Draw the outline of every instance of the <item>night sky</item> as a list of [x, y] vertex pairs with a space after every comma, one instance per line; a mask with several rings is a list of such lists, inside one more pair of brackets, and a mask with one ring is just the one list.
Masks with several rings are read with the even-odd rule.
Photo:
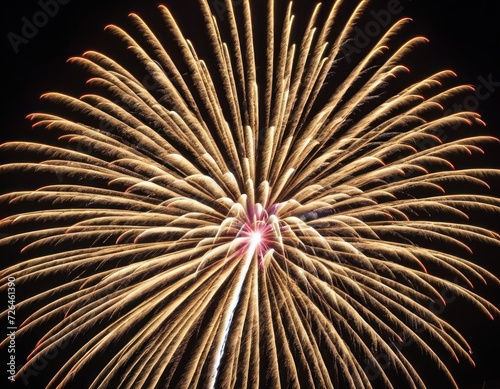
[[[40, 2], [33, 1], [7, 2], [1, 14], [2, 61], [1, 65], [3, 69], [1, 80], [4, 99], [1, 105], [2, 124], [0, 130], [0, 141], [22, 139], [40, 139], [40, 135], [32, 132], [25, 116], [34, 111], [43, 110], [44, 105], [38, 98], [44, 92], [57, 91], [75, 95], [84, 94], [86, 74], [66, 62], [66, 58], [79, 55], [89, 49], [105, 52], [116, 51], [117, 41], [102, 29], [107, 24], [115, 24], [131, 29], [126, 17], [129, 12], [136, 12], [146, 20], [158, 24], [156, 1], [122, 0], [118, 1], [76, 0], [66, 0], [33, 36], [13, 47], [8, 38], [9, 33], [22, 34], [23, 24], [41, 10]], [[455, 0], [400, 0], [402, 11], [398, 16], [409, 16], [414, 20], [405, 33], [408, 38], [415, 35], [423, 35], [430, 39], [430, 43], [413, 58], [411, 70], [423, 76], [444, 69], [452, 69], [458, 73], [458, 83], [477, 85], [489, 83], [481, 89], [484, 93], [476, 100], [470, 100], [488, 125], [481, 133], [500, 137], [500, 19], [494, 2], [487, 0], [477, 0], [473, 2], [459, 2]], [[476, 311], [472, 313], [455, 306], [452, 315], [458, 317], [465, 335], [474, 349], [478, 366], [475, 370], [465, 366], [456, 369], [459, 382], [465, 389], [487, 389], [500, 388], [500, 358], [497, 353], [500, 348], [500, 318], [494, 324], [479, 315]], [[195, 41], [202, 40], [203, 36], [199, 21], [193, 11], [196, 0], [168, 1], [162, 2], [173, 8], [175, 15], [183, 18], [184, 33]], [[499, 159], [500, 147], [491, 146], [485, 158], [487, 165], [500, 167]], [[490, 269], [499, 270], [500, 252], [492, 253], [479, 249], [478, 255], [494, 263]], [[484, 224], [499, 231], [497, 220], [487, 216]], [[384, 8], [388, 1], [374, 1], [372, 9], [377, 10]], [[486, 290], [484, 295], [499, 303], [499, 295], [489, 296]], [[491, 189], [500, 195], [499, 183]], [[2, 380], [5, 375], [2, 368]], [[495, 380], [498, 386], [492, 386]]]

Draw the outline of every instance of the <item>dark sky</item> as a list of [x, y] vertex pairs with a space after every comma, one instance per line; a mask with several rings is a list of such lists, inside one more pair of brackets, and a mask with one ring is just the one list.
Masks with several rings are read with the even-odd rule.
[[[38, 97], [46, 91], [59, 91], [72, 94], [82, 93], [85, 77], [65, 61], [69, 57], [78, 55], [89, 49], [106, 51], [110, 41], [115, 43], [102, 28], [109, 23], [127, 26], [127, 13], [134, 11], [146, 18], [155, 19], [156, 1], [122, 0], [103, 1], [91, 0], [67, 0], [53, 14], [42, 21], [38, 31], [14, 48], [8, 38], [9, 33], [22, 35], [25, 21], [30, 20], [41, 11], [41, 2], [31, 1], [7, 2], [1, 14], [2, 89], [4, 98], [1, 107], [2, 124], [0, 130], [0, 141], [31, 137], [28, 123], [24, 118], [28, 113], [42, 109]], [[428, 73], [448, 68], [455, 70], [459, 76], [459, 82], [477, 86], [488, 81], [490, 90], [475, 101], [476, 108], [488, 125], [485, 133], [500, 136], [500, 17], [492, 0], [479, 0], [464, 2], [453, 0], [400, 0], [402, 11], [400, 16], [409, 16], [414, 19], [408, 34], [423, 35], [431, 39], [427, 49], [419, 51], [419, 57], [414, 59], [416, 67]], [[487, 352], [500, 349], [498, 326], [479, 319], [480, 327], [475, 326], [476, 318], [464, 326], [473, 338], [471, 342], [481, 356], [476, 371], [466, 369], [461, 381], [466, 389], [491, 389], [495, 387], [483, 386], [484, 381], [500, 380], [500, 373], [497, 368], [500, 364], [499, 356], [486, 357]], [[175, 14], [182, 15], [187, 35], [199, 38], [199, 23], [190, 10], [181, 7], [192, 7], [197, 1], [187, 0], [179, 1], [169, 0], [164, 4], [172, 4], [175, 9]], [[373, 10], [383, 9], [388, 1], [373, 1]], [[497, 154], [488, 156], [488, 161], [499, 167]], [[489, 253], [496, 260], [500, 259], [498, 253]]]

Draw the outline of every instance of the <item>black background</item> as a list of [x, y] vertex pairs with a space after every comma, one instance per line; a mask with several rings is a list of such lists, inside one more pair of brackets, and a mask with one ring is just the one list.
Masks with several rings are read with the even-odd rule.
[[[65, 5], [60, 5], [58, 10], [28, 43], [19, 45], [19, 53], [15, 52], [7, 37], [10, 32], [21, 34], [24, 17], [31, 19], [41, 6], [35, 1], [8, 2], [2, 7], [1, 39], [2, 69], [0, 80], [2, 91], [0, 141], [39, 138], [30, 129], [30, 125], [23, 117], [34, 111], [41, 110], [43, 105], [38, 98], [43, 92], [56, 91], [77, 95], [84, 90], [85, 75], [66, 62], [67, 58], [79, 55], [89, 49], [106, 52], [110, 44], [117, 44], [103, 29], [105, 25], [111, 23], [131, 27], [126, 18], [129, 12], [136, 12], [146, 20], [156, 19], [156, 1], [123, 0], [119, 1], [71, 0]], [[437, 1], [427, 0], [418, 1], [401, 0], [403, 11], [400, 16], [410, 16], [414, 21], [409, 28], [409, 35], [423, 35], [430, 39], [427, 49], [419, 51], [418, 57], [413, 60], [416, 73], [422, 68], [425, 74], [443, 69], [452, 69], [458, 73], [458, 83], [477, 85], [480, 77], [500, 82], [500, 19], [494, 2], [486, 0], [477, 0], [473, 2], [460, 2], [452, 0]], [[476, 370], [466, 366], [456, 369], [459, 385], [465, 389], [498, 388], [493, 382], [500, 383], [499, 325], [484, 319], [475, 311], [471, 313], [457, 309], [457, 313], [465, 334], [475, 352]], [[174, 9], [174, 14], [183, 18], [184, 33], [195, 40], [204, 34], [194, 11], [196, 1], [170, 1], [163, 2]], [[489, 126], [482, 133], [500, 136], [500, 89], [481, 102], [477, 110]], [[488, 164], [498, 166], [499, 147], [491, 149], [487, 159]], [[500, 261], [500, 254], [484, 252], [494, 262]], [[373, 1], [373, 9], [383, 9], [385, 1]], [[498, 301], [498, 296], [489, 296], [494, 300]]]

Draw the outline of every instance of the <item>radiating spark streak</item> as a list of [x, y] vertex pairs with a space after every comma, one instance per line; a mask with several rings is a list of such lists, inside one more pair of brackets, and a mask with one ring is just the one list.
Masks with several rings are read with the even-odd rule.
[[247, 240], [246, 247], [239, 248], [244, 251], [244, 266], [239, 277], [238, 283], [233, 294], [229, 308], [229, 314], [226, 320], [226, 324], [224, 326], [223, 339], [218, 352], [218, 357], [214, 365], [213, 378], [209, 386], [210, 388], [214, 389], [219, 371], [220, 363], [225, 351], [225, 347], [233, 318], [234, 312], [239, 302], [242, 288], [246, 277], [248, 277], [248, 272], [250, 268], [251, 262], [256, 256], [260, 246], [262, 237], [259, 232], [253, 232]]

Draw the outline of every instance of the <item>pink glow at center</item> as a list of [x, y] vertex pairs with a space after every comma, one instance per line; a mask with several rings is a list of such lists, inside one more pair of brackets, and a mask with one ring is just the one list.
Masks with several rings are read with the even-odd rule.
[[259, 267], [262, 269], [264, 265], [263, 261], [266, 254], [270, 249], [270, 247], [274, 239], [275, 232], [269, 218], [275, 211], [276, 207], [272, 207], [268, 210], [263, 209], [260, 203], [248, 209], [244, 223], [240, 231], [240, 236], [245, 238], [245, 243], [242, 248], [246, 253], [253, 252], [259, 257]]

